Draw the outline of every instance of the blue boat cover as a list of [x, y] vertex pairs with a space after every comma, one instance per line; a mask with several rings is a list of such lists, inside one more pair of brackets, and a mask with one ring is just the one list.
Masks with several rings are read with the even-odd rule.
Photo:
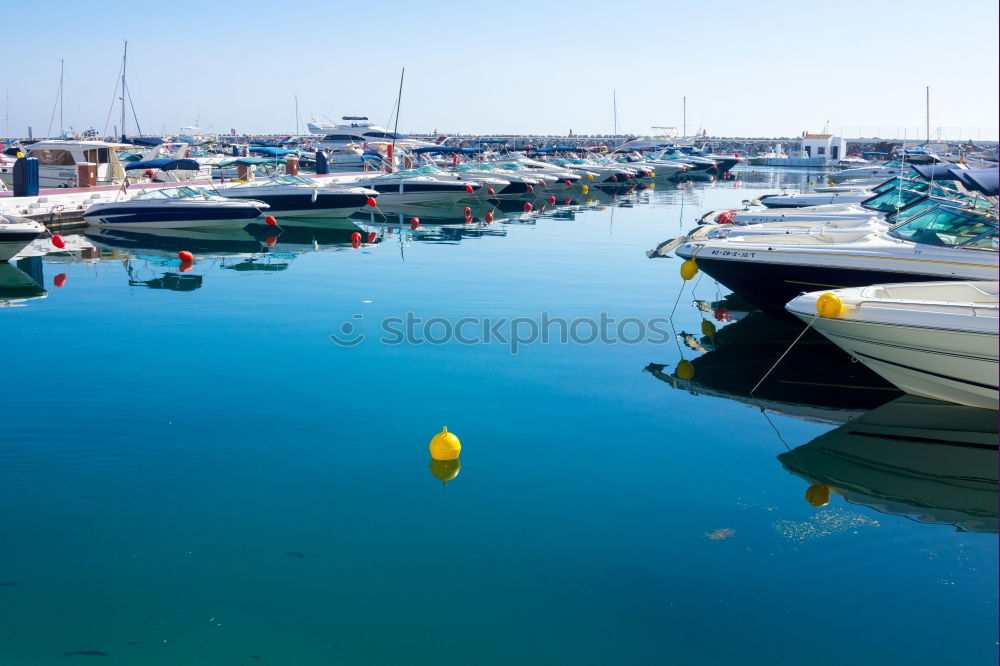
[[505, 144], [509, 142], [507, 140], [499, 139], [476, 139], [475, 141], [479, 143], [488, 144]]
[[268, 146], [251, 146], [248, 151], [253, 154], [260, 154], [271, 157], [278, 157], [296, 153], [297, 151], [287, 149]]
[[935, 164], [933, 165], [913, 165], [914, 169], [926, 180], [956, 180], [963, 184], [968, 190], [979, 192], [988, 196], [998, 196], [998, 168], [976, 168], [966, 169], [950, 164]]
[[160, 145], [165, 142], [163, 139], [156, 137], [134, 137], [136, 138], [128, 139], [129, 143], [136, 145], [155, 146]]
[[190, 159], [176, 159], [161, 158], [134, 162], [130, 162], [124, 165], [126, 170], [134, 170], [157, 169], [165, 171], [178, 170], [185, 170], [198, 171], [200, 166], [197, 161]]
[[964, 177], [963, 181], [968, 189], [972, 189], [988, 196], [998, 196], [998, 191], [1000, 191], [1000, 169], [996, 168], [976, 168], [963, 171]]

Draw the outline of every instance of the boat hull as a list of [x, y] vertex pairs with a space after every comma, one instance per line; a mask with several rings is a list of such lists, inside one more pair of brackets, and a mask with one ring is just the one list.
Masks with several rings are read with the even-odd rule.
[[193, 202], [189, 205], [178, 205], [164, 206], [160, 204], [140, 205], [133, 202], [123, 202], [110, 204], [100, 204], [90, 207], [84, 216], [85, 221], [91, 225], [101, 227], [167, 229], [186, 229], [210, 227], [219, 228], [241, 228], [260, 216], [260, 210], [251, 205], [205, 205], [201, 202]]
[[813, 323], [813, 327], [853, 357], [905, 392], [920, 396], [968, 406], [998, 410], [998, 359], [996, 334], [871, 322], [856, 319], [818, 318], [811, 312], [801, 312], [796, 308], [791, 312], [804, 321]]
[[[980, 274], [947, 276], [940, 273], [933, 274], [909, 273], [893, 271], [879, 271], [868, 268], [834, 266], [817, 261], [812, 264], [788, 264], [751, 261], [713, 259], [700, 253], [696, 259], [699, 269], [755, 306], [772, 314], [786, 316], [784, 306], [802, 292], [864, 286], [883, 283], [939, 281], [945, 279], [965, 280], [970, 279], [990, 279], [990, 270], [995, 278], [996, 267], [977, 267]], [[750, 250], [739, 254], [760, 254], [760, 251]], [[679, 250], [678, 256], [689, 258]]]

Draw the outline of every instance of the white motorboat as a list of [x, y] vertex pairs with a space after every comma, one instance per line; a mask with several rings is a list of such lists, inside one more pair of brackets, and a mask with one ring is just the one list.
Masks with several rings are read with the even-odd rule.
[[7, 262], [45, 232], [45, 227], [41, 224], [30, 219], [9, 215], [0, 215], [0, 262]]
[[[436, 145], [431, 142], [415, 139], [401, 133], [394, 132], [374, 124], [365, 116], [344, 116], [341, 123], [335, 125], [324, 133], [322, 138], [315, 142], [318, 147], [323, 148], [337, 149], [353, 145], [363, 147], [369, 143], [391, 143], [400, 148], [410, 148]], [[320, 124], [311, 122], [307, 125], [311, 132], [317, 133], [316, 129], [320, 129]]]
[[[84, 163], [96, 164], [97, 185], [105, 185], [124, 182], [125, 172], [115, 150], [132, 147], [125, 144], [118, 144], [99, 141], [75, 140], [42, 140], [24, 147], [25, 157], [32, 157], [39, 160], [39, 188], [76, 187], [78, 183], [77, 164]], [[0, 165], [0, 181], [12, 188], [14, 165]]]
[[185, 229], [205, 227], [242, 228], [260, 216], [269, 205], [260, 201], [241, 201], [226, 199], [201, 187], [181, 187], [146, 190], [128, 199], [115, 202], [94, 204], [84, 212], [84, 220], [91, 225], [103, 227], [170, 229]]
[[912, 396], [903, 396], [871, 411], [848, 423], [777, 457], [785, 468], [808, 481], [818, 493], [807, 495], [815, 504], [821, 504], [833, 492], [851, 504], [869, 506], [884, 514], [901, 516], [925, 523], [957, 526], [961, 530], [990, 533], [997, 533], [998, 458], [996, 413]]
[[370, 187], [350, 186], [332, 186], [327, 182], [321, 182], [304, 176], [280, 175], [267, 179], [253, 180], [218, 188], [218, 193], [226, 198], [262, 202], [270, 207], [268, 213], [278, 218], [298, 219], [348, 217], [369, 204], [369, 200], [378, 197], [379, 193]]
[[445, 206], [467, 201], [476, 202], [484, 200], [488, 197], [487, 188], [478, 181], [466, 180], [443, 180], [432, 177], [415, 169], [387, 173], [372, 173], [341, 175], [335, 175], [325, 180], [327, 187], [360, 186], [375, 191], [386, 205], [401, 206], [416, 205]]
[[[801, 292], [827, 288], [842, 288], [894, 282], [956, 280], [996, 280], [998, 266], [998, 232], [996, 216], [944, 205], [938, 205], [886, 231], [836, 230], [805, 234], [741, 234], [735, 229], [724, 239], [682, 239], [675, 252], [679, 257], [695, 260], [698, 268], [758, 307], [773, 312], [783, 312], [785, 304]], [[659, 249], [649, 256], [663, 256]]]
[[763, 195], [757, 200], [760, 204], [768, 208], [792, 208], [836, 204], [842, 204], [859, 203], [873, 196], [874, 192], [872, 190], [857, 186], [832, 186], [828, 187], [817, 187], [809, 191], [797, 193]]
[[911, 165], [898, 160], [878, 164], [872, 164], [850, 168], [828, 174], [826, 178], [835, 183], [840, 183], [855, 180], [871, 180], [882, 181], [897, 176], [902, 172], [906, 174], [910, 171]]
[[[807, 322], [853, 357], [904, 391], [917, 395], [974, 407], [998, 410], [998, 282], [937, 282], [890, 284], [803, 294], [786, 305], [788, 311]], [[818, 308], [828, 308], [819, 316]]]

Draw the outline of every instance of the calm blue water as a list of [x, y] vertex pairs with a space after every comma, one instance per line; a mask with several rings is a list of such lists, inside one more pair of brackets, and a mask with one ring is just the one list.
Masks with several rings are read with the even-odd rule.
[[[265, 255], [257, 238], [155, 239], [110, 243], [77, 264], [53, 255], [21, 264], [49, 293], [0, 312], [8, 352], [0, 458], [0, 664], [15, 666], [84, 662], [128, 664], [800, 664], [983, 664], [997, 661], [996, 467], [960, 469], [965, 476], [993, 476], [984, 515], [952, 510], [966, 497], [898, 456], [878, 471], [860, 465], [808, 473], [840, 479], [827, 506], [815, 508], [804, 497], [812, 481], [788, 470], [777, 458], [896, 396], [848, 358], [814, 340], [762, 390], [765, 412], [745, 394], [798, 332], [717, 304], [727, 293], [705, 276], [682, 286], [678, 260], [647, 260], [644, 251], [692, 226], [697, 216], [787, 184], [798, 188], [810, 174], [765, 171], [736, 182], [664, 187], [521, 221], [517, 212], [486, 224], [431, 226], [421, 233], [377, 224], [378, 242], [352, 250], [348, 231], [286, 229]], [[633, 344], [525, 343], [512, 355], [509, 343], [381, 344], [383, 318], [530, 318], [666, 318], [678, 302], [667, 333]], [[460, 473], [445, 486], [429, 469], [428, 441], [445, 425], [463, 444]], [[366, 338], [351, 348], [330, 341], [346, 322]], [[681, 359], [696, 363], [693, 387], [670, 376]], [[200, 246], [194, 270], [179, 274], [174, 255]], [[702, 336], [702, 320], [719, 327], [715, 339]], [[448, 326], [439, 320], [427, 331], [438, 340]], [[111, 656], [63, 655], [96, 650]]]

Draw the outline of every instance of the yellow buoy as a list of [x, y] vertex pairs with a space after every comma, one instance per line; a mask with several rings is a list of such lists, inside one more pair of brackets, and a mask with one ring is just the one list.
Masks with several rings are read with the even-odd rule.
[[650, 172], [650, 177], [655, 178], [655, 172]]
[[23, 158], [24, 156], [24, 155], [21, 151], [17, 151], [16, 156], [18, 158]]
[[814, 185], [815, 183], [815, 181], [814, 180], [810, 180], [809, 183], [810, 185]]
[[587, 185], [583, 185], [581, 189], [582, 193], [582, 194], [586, 194], [589, 192], [589, 188]]
[[831, 490], [829, 486], [825, 484], [813, 484], [806, 490], [805, 497], [808, 502], [814, 507], [822, 507], [829, 504], [831, 494]]
[[824, 318], [834, 318], [841, 314], [843, 310], [843, 302], [837, 295], [831, 292], [826, 292], [817, 299], [816, 308], [819, 315]]
[[594, 175], [592, 173], [588, 173], [587, 175], [587, 179], [592, 181], [594, 179]]
[[696, 261], [692, 258], [685, 261], [681, 264], [680, 271], [681, 278], [686, 281], [691, 280], [699, 271]]
[[832, 187], [833, 186], [835, 186], [835, 182], [830, 178], [828, 178], [828, 185]]
[[448, 432], [447, 428], [443, 427], [442, 431], [434, 436], [431, 441], [429, 447], [430, 453], [433, 459], [443, 461], [457, 460], [460, 454], [461, 446], [459, 438], [453, 434]]
[[681, 360], [678, 364], [675, 370], [676, 376], [684, 380], [690, 380], [694, 377], [695, 369], [692, 363], [686, 360]]
[[710, 337], [714, 337], [717, 331], [717, 329], [713, 322], [706, 320], [702, 320], [701, 325], [701, 329], [704, 336]]
[[460, 461], [456, 459], [454, 460], [439, 460], [431, 459], [429, 467], [431, 472], [434, 477], [442, 481], [444, 485], [458, 476], [461, 466]]

